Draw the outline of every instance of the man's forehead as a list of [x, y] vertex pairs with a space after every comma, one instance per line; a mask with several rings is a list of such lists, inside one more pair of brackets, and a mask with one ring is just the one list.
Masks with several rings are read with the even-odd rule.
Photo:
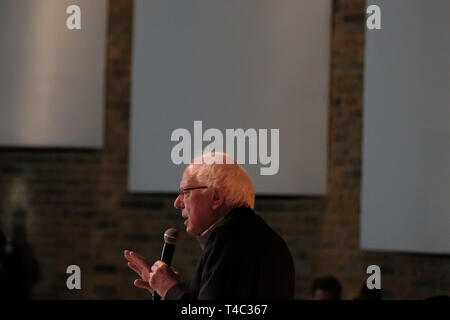
[[180, 187], [182, 188], [190, 184], [194, 183], [198, 182], [197, 181], [194, 171], [194, 165], [192, 164], [190, 164], [185, 170], [184, 172], [180, 183]]

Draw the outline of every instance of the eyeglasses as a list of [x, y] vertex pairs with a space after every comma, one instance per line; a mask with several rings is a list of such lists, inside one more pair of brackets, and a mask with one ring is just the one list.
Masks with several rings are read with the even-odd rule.
[[197, 186], [199, 187], [182, 188], [179, 189], [179, 196], [180, 200], [184, 200], [187, 195], [189, 195], [190, 191], [189, 193], [188, 191], [199, 189], [205, 189], [209, 187], [207, 186]]

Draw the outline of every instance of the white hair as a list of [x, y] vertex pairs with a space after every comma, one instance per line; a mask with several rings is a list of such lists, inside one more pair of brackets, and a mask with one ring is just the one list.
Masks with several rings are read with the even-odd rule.
[[223, 189], [225, 194], [225, 204], [234, 207], [245, 206], [254, 209], [254, 203], [255, 199], [254, 188], [250, 178], [245, 170], [230, 157], [226, 154], [221, 152], [212, 152], [199, 156], [194, 159], [192, 168], [192, 172], [196, 177], [199, 182], [209, 186]]

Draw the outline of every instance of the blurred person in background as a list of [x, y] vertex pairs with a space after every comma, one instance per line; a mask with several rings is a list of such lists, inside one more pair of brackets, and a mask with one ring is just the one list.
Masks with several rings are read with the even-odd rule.
[[311, 287], [311, 295], [314, 300], [341, 300], [341, 291], [342, 291], [340, 282], [338, 281], [336, 277], [332, 276], [326, 276], [315, 279]]
[[40, 277], [40, 270], [38, 262], [31, 248], [26, 241], [25, 233], [25, 229], [23, 225], [15, 224], [13, 231], [12, 239], [10, 241], [0, 229], [0, 297], [3, 299], [27, 300], [31, 298], [31, 292], [33, 287], [38, 281]]
[[364, 282], [361, 286], [359, 292], [355, 298], [353, 299], [356, 300], [382, 300], [383, 294], [383, 290], [381, 289], [369, 289], [365, 281]]

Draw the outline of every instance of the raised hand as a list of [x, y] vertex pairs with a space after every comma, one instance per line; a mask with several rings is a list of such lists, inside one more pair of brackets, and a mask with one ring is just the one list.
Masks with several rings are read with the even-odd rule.
[[137, 287], [142, 288], [147, 290], [151, 293], [153, 293], [153, 288], [149, 285], [150, 278], [150, 274], [152, 265], [143, 257], [132, 251], [126, 250], [124, 252], [124, 256], [128, 261], [128, 267], [137, 273], [141, 278], [134, 281], [134, 285]]

